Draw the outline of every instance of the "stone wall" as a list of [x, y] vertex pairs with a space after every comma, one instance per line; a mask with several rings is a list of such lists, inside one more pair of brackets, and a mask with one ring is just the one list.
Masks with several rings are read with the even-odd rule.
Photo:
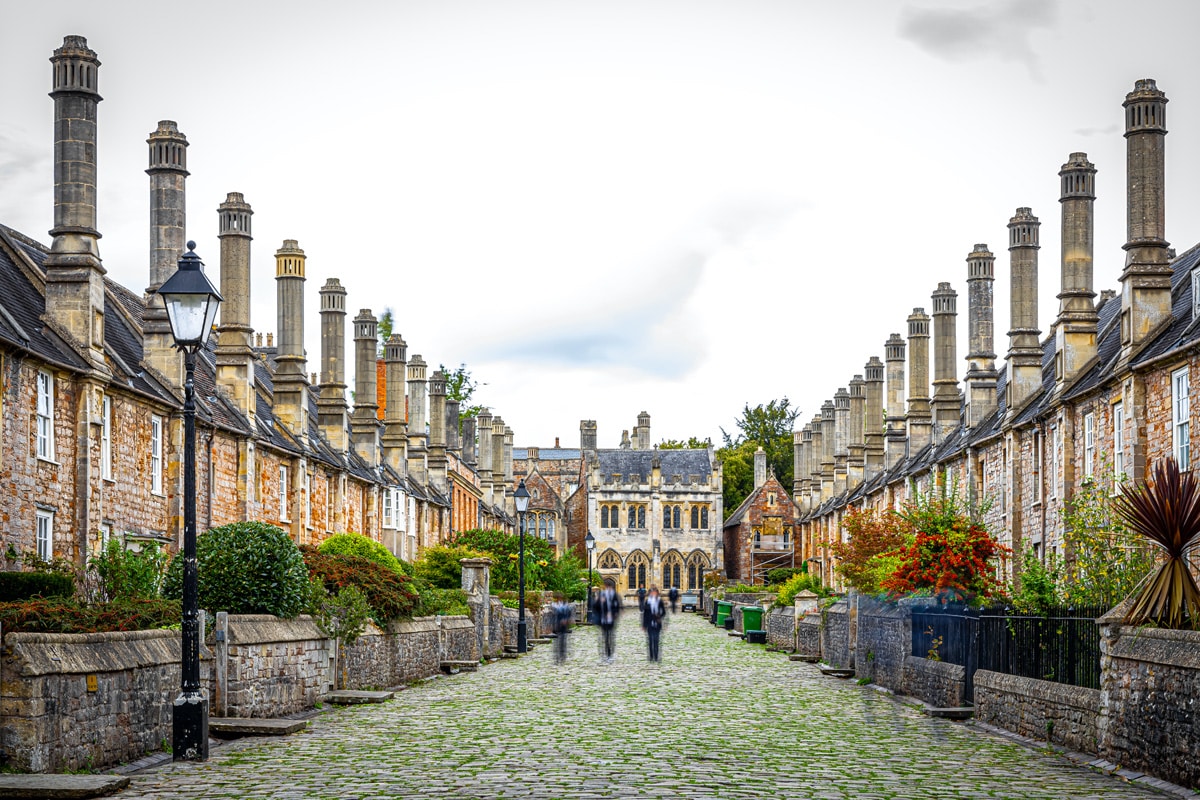
[[907, 607], [860, 596], [858, 600], [858, 615], [855, 669], [857, 677], [870, 679], [875, 683], [896, 691], [904, 692], [905, 666], [911, 647], [911, 616]]
[[851, 610], [847, 599], [841, 599], [822, 611], [821, 652], [824, 662], [832, 666], [849, 668], [854, 666], [850, 635]]
[[[99, 634], [58, 634], [6, 633], [0, 670], [0, 748], [6, 765], [19, 771], [56, 772], [96, 768], [131, 760], [162, 747], [171, 738], [172, 704], [180, 685], [181, 640], [178, 631], [141, 631]], [[202, 647], [201, 681], [206, 685], [212, 660]]]
[[[224, 622], [219, 614], [217, 624], [207, 643], [213, 649], [218, 677], [210, 703], [211, 715], [248, 718], [275, 717], [298, 712], [314, 706], [332, 687], [334, 680], [331, 648], [311, 617], [301, 616], [294, 619], [282, 619], [269, 615], [229, 615]], [[219, 640], [223, 624], [226, 631], [224, 644]]]
[[768, 643], [789, 651], [796, 650], [796, 619], [794, 607], [772, 608], [765, 616], [765, 625], [767, 632]]
[[964, 705], [965, 667], [910, 655], [905, 658], [905, 667], [903, 685], [902, 693], [913, 696], [934, 707], [960, 707]]
[[1097, 714], [1100, 703], [1100, 691], [993, 672], [981, 669], [976, 671], [974, 678], [975, 719], [1038, 740], [1045, 740], [1072, 750], [1090, 753], [1097, 753]]
[[818, 613], [806, 614], [806, 615], [797, 622], [796, 631], [796, 652], [801, 655], [821, 657], [822, 624], [821, 617]]
[[1189, 787], [1200, 784], [1200, 761], [1195, 754], [1200, 751], [1200, 719], [1196, 706], [1200, 691], [1200, 632], [1128, 627], [1110, 622], [1101, 626], [1101, 683], [1098, 726], [1100, 755], [1125, 767], [1148, 772], [1165, 780]]

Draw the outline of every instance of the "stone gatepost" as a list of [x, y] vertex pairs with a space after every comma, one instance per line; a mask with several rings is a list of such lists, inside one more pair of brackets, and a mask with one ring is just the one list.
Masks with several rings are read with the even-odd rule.
[[467, 595], [467, 601], [471, 617], [475, 625], [480, 657], [490, 656], [489, 649], [490, 633], [489, 629], [490, 607], [490, 567], [492, 560], [486, 557], [461, 559], [462, 573], [462, 589]]

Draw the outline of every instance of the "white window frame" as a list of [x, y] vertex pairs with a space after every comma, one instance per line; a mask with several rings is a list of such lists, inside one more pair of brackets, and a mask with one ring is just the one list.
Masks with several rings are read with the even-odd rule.
[[156, 415], [151, 415], [150, 453], [151, 459], [150, 471], [151, 483], [151, 492], [156, 495], [163, 495], [163, 417]]
[[1123, 402], [1119, 401], [1113, 405], [1113, 452], [1114, 486], [1118, 485], [1124, 476], [1125, 472], [1124, 435], [1124, 421]]
[[393, 489], [390, 487], [385, 487], [383, 492], [382, 527], [386, 529], [396, 529], [395, 520], [394, 499]]
[[281, 522], [290, 522], [290, 512], [288, 499], [289, 489], [289, 467], [285, 464], [280, 464], [279, 469], [279, 493], [280, 503], [279, 518]]
[[54, 511], [38, 509], [36, 513], [35, 530], [35, 546], [37, 557], [47, 562], [53, 558], [53, 541]]
[[100, 463], [101, 479], [113, 481], [112, 422], [112, 402], [110, 396], [106, 395], [102, 398], [101, 421], [101, 444]]
[[1062, 443], [1060, 426], [1056, 423], [1051, 424], [1051, 475], [1049, 484], [1051, 492], [1050, 499], [1056, 499], [1059, 497], [1059, 472], [1061, 444]]
[[1034, 436], [1032, 458], [1032, 466], [1033, 478], [1032, 485], [1034, 505], [1040, 504], [1042, 500], [1042, 490], [1044, 459], [1044, 435], [1040, 429], [1035, 429]]
[[303, 511], [304, 523], [305, 527], [311, 527], [311, 479], [310, 474], [307, 469], [301, 469], [302, 490], [304, 497]]
[[1083, 417], [1084, 439], [1084, 453], [1083, 472], [1085, 481], [1094, 477], [1096, 448], [1095, 433], [1095, 412], [1087, 412]]
[[1181, 470], [1190, 470], [1190, 428], [1189, 375], [1187, 366], [1171, 372], [1172, 402], [1172, 444], [1173, 454]]
[[42, 460], [55, 461], [54, 410], [54, 378], [48, 371], [39, 370], [37, 377], [36, 439], [37, 457]]
[[113, 532], [113, 527], [112, 523], [105, 522], [100, 525], [99, 531], [100, 535], [99, 542], [99, 550], [101, 554], [106, 550], [108, 543], [112, 538]]

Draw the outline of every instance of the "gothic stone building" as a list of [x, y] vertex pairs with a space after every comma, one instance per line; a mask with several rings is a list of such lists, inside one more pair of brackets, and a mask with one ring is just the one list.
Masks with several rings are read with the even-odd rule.
[[[995, 256], [981, 243], [966, 256], [969, 336], [964, 388], [959, 389], [955, 334], [957, 293], [945, 282], [932, 293], [934, 373], [930, 395], [929, 356], [930, 318], [921, 307], [908, 316], [907, 342], [895, 333], [885, 343], [887, 402], [882, 404], [885, 364], [872, 356], [846, 396], [841, 393], [795, 435], [795, 493], [802, 510], [803, 555], [835, 583], [828, 543], [844, 535], [839, 522], [849, 507], [894, 508], [939, 483], [956, 485], [973, 499], [990, 501], [985, 522], [1013, 550], [1065, 554], [1062, 511], [1085, 484], [1097, 482], [1115, 491], [1117, 481], [1141, 479], [1154, 461], [1169, 456], [1191, 468], [1192, 372], [1200, 367], [1200, 244], [1177, 256], [1165, 238], [1165, 95], [1151, 79], [1139, 80], [1124, 101], [1124, 134], [1127, 144], [1127, 237], [1119, 290], [1096, 293], [1093, 288], [1093, 211], [1097, 170], [1084, 153], [1072, 153], [1058, 173], [1062, 234], [1058, 313], [1044, 338], [1036, 315], [1040, 222], [1030, 207], [1019, 207], [1007, 225], [1012, 300], [1006, 365], [996, 368], [992, 296]], [[886, 408], [886, 432], [874, 425]]]
[[602, 575], [615, 581], [620, 591], [631, 594], [641, 587], [700, 589], [705, 571], [723, 567], [720, 522], [722, 518], [722, 473], [711, 448], [670, 450], [650, 447], [650, 415], [642, 411], [631, 439], [626, 431], [618, 448], [598, 449], [595, 421], [582, 420], [580, 449], [526, 448], [516, 463], [526, 477], [527, 486], [545, 487], [544, 513], [532, 497], [530, 507], [553, 521], [565, 545], [587, 558], [583, 543], [589, 531], [596, 541], [592, 564]]
[[[182, 530], [182, 366], [157, 289], [173, 273], [184, 248], [187, 139], [172, 121], [161, 121], [148, 140], [151, 199], [149, 272], [144, 294], [108, 280], [99, 252], [95, 199], [99, 60], [81, 36], [68, 36], [53, 55], [54, 147], [54, 225], [50, 247], [0, 224], [0, 547], [4, 552], [66, 558], [80, 565], [111, 536], [176, 545]], [[197, 522], [201, 529], [241, 520], [262, 520], [283, 526], [299, 543], [317, 543], [335, 532], [360, 531], [408, 559], [456, 525], [512, 525], [513, 516], [503, 477], [511, 468], [511, 430], [481, 429], [479, 449], [498, 458], [476, 471], [473, 431], [467, 448], [445, 437], [458, 420], [438, 403], [440, 373], [434, 373], [427, 427], [425, 368], [418, 355], [409, 360], [401, 336], [388, 340], [382, 374], [397, 401], [380, 413], [376, 318], [365, 308], [353, 319], [356, 407], [346, 403], [346, 289], [333, 277], [320, 289], [321, 373], [308, 375], [303, 337], [307, 259], [295, 240], [286, 240], [275, 255], [278, 314], [277, 340], [268, 333], [266, 347], [250, 325], [252, 209], [240, 193], [231, 192], [216, 211], [222, 297], [220, 325], [199, 355], [195, 378], [198, 414]]]

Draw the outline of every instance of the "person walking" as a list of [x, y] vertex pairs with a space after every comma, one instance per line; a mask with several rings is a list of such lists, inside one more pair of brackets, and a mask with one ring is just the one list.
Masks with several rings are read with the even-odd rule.
[[657, 587], [652, 586], [644, 602], [642, 612], [642, 628], [646, 631], [647, 637], [649, 660], [655, 663], [660, 663], [660, 642], [666, 609]]
[[601, 636], [602, 659], [607, 663], [612, 663], [615, 657], [615, 629], [621, 609], [621, 602], [612, 580], [606, 580], [604, 587], [597, 596], [595, 601], [597, 622], [600, 628]]
[[637, 590], [639, 612], [643, 611], [645, 599], [647, 593], [644, 586], [640, 586]]
[[555, 593], [555, 601], [551, 606], [552, 622], [553, 630], [556, 636], [555, 643], [555, 662], [563, 665], [567, 660], [568, 648], [568, 635], [571, 629], [574, 615], [574, 609], [565, 599], [563, 593]]
[[677, 604], [680, 596], [679, 589], [673, 585], [668, 591], [668, 595], [670, 603], [671, 613], [673, 614], [677, 613]]

